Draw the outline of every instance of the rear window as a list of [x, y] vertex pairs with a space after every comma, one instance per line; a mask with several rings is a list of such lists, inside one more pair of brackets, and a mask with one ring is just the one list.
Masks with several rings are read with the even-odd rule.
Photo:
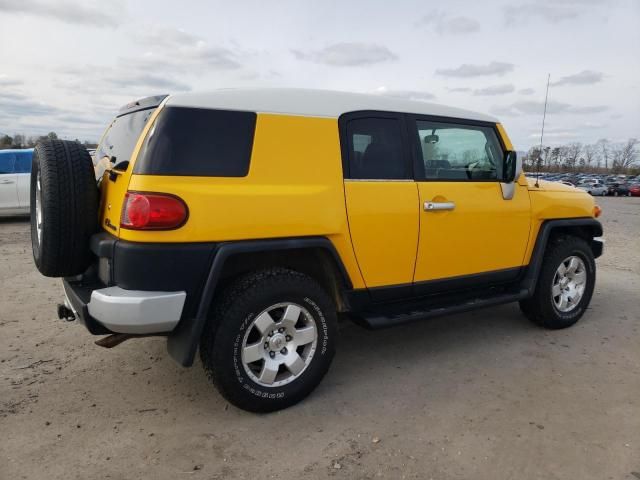
[[142, 110], [116, 117], [106, 132], [96, 151], [95, 160], [97, 163], [106, 157], [115, 164], [125, 161], [129, 161], [139, 137], [145, 125], [156, 107], [148, 109]]
[[248, 174], [256, 120], [256, 114], [252, 112], [245, 112], [179, 107], [165, 107], [158, 117], [154, 126], [150, 131], [142, 150], [136, 162], [134, 172], [138, 174], [192, 176], [242, 177]]

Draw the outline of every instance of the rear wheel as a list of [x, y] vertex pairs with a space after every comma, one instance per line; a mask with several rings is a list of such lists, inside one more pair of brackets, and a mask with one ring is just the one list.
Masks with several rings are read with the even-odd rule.
[[576, 323], [583, 315], [590, 302], [595, 284], [596, 272], [593, 254], [587, 242], [581, 238], [573, 236], [561, 236], [552, 241], [547, 250], [533, 296], [520, 302], [520, 307], [524, 314], [532, 321], [541, 326], [552, 329], [566, 328]]
[[328, 370], [335, 351], [336, 323], [335, 306], [323, 289], [310, 277], [294, 271], [278, 268], [252, 273], [238, 280], [225, 289], [216, 301], [213, 313], [201, 342], [200, 353], [205, 370], [222, 395], [230, 402], [242, 409], [258, 412], [275, 411], [297, 403], [309, 394], [320, 382]]
[[31, 185], [31, 234], [33, 255], [36, 266], [43, 275], [53, 277], [73, 276], [84, 272], [91, 262], [89, 243], [90, 236], [97, 230], [98, 210], [98, 192], [95, 180], [92, 161], [86, 149], [75, 141], [47, 140], [39, 142], [35, 148], [32, 162]]

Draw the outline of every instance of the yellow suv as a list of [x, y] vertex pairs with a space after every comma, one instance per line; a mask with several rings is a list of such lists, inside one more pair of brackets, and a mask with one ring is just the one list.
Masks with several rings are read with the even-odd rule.
[[39, 143], [34, 152], [31, 195], [33, 251], [36, 265], [45, 276], [64, 277], [65, 303], [58, 306], [59, 317], [82, 322], [93, 335], [109, 335], [95, 343], [108, 348], [135, 336], [166, 336], [169, 354], [184, 367], [192, 365], [198, 348], [206, 372], [225, 398], [242, 409], [265, 412], [287, 407], [307, 396], [326, 374], [335, 351], [338, 315], [374, 330], [444, 314], [518, 301], [526, 317], [547, 328], [565, 328], [578, 321], [590, 303], [595, 281], [595, 261], [603, 249], [599, 209], [587, 193], [559, 183], [527, 181], [503, 125], [490, 116], [426, 103], [350, 93], [282, 89], [278, 90], [233, 90], [145, 98], [125, 106], [108, 127], [96, 152], [96, 171], [87, 152], [78, 143], [54, 140]]

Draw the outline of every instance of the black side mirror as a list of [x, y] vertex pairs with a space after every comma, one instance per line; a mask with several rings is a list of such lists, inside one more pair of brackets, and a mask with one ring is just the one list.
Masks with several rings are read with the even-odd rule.
[[515, 151], [506, 151], [504, 156], [503, 163], [503, 177], [502, 181], [506, 183], [510, 183], [514, 181], [520, 175], [522, 168], [521, 162], [518, 160], [517, 155]]

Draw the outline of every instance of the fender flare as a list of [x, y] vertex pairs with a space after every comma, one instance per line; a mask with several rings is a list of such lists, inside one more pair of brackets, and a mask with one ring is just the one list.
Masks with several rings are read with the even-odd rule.
[[581, 228], [586, 228], [590, 230], [589, 234], [592, 238], [591, 247], [595, 258], [599, 257], [602, 253], [602, 242], [593, 238], [602, 236], [603, 230], [601, 223], [593, 218], [588, 217], [580, 218], [545, 220], [540, 227], [536, 240], [527, 271], [521, 283], [521, 287], [527, 290], [529, 297], [534, 292], [542, 265], [545, 250], [549, 239], [554, 230], [562, 229]]
[[169, 354], [181, 365], [187, 367], [193, 364], [202, 333], [206, 323], [212, 301], [227, 260], [234, 255], [246, 253], [265, 252], [270, 251], [319, 248], [328, 251], [341, 273], [347, 289], [351, 289], [352, 285], [348, 274], [340, 257], [331, 241], [324, 237], [304, 237], [301, 238], [274, 239], [224, 242], [217, 245], [212, 263], [199, 300], [197, 312], [194, 318], [183, 319], [168, 337], [167, 346]]

